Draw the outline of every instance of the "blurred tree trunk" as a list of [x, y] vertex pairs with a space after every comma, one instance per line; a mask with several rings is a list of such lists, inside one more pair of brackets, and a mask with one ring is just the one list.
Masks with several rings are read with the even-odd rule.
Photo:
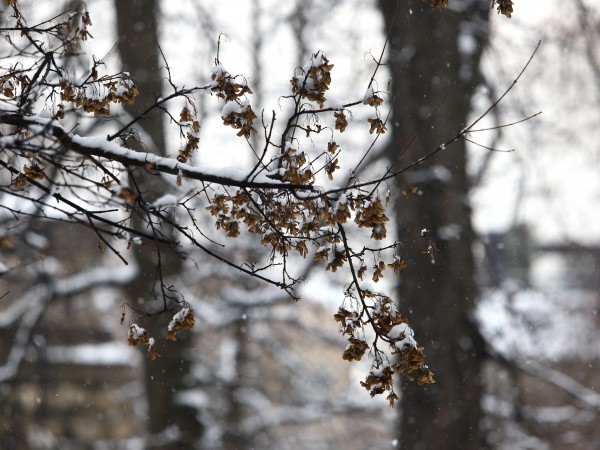
[[[399, 435], [402, 449], [480, 449], [486, 446], [478, 427], [482, 417], [480, 403], [482, 388], [481, 372], [484, 356], [481, 338], [470, 317], [476, 295], [473, 258], [471, 250], [473, 235], [468, 201], [469, 183], [466, 172], [466, 152], [464, 142], [460, 141], [398, 180], [398, 191], [416, 186], [418, 193], [398, 197], [395, 208], [400, 240], [417, 236], [423, 228], [430, 230], [431, 241], [407, 245], [402, 251], [408, 265], [399, 284], [400, 309], [407, 313], [415, 330], [418, 342], [424, 345], [428, 363], [435, 374], [437, 383], [429, 386], [419, 386], [414, 383], [403, 386]], [[387, 29], [393, 26], [389, 51], [389, 67], [392, 79], [393, 111], [393, 136], [388, 149], [388, 158], [403, 166], [425, 155], [459, 131], [467, 119], [474, 90], [478, 83], [479, 60], [487, 42], [489, 5], [487, 0], [469, 0], [449, 2], [456, 10], [434, 11], [420, 0], [379, 0]], [[437, 248], [433, 255], [427, 254], [430, 243]], [[439, 110], [427, 120], [439, 105]], [[405, 151], [414, 136], [413, 144]]]
[[[191, 344], [189, 333], [180, 333], [178, 343], [167, 343], [164, 339], [169, 319], [164, 314], [144, 319], [143, 325], [156, 340], [156, 348], [161, 357], [154, 361], [147, 360], [145, 370], [146, 393], [149, 410], [148, 431], [150, 435], [157, 435], [171, 427], [178, 429], [180, 438], [165, 445], [157, 444], [151, 439], [147, 444], [149, 449], [159, 445], [161, 449], [175, 449], [195, 448], [195, 444], [202, 433], [202, 427], [197, 418], [195, 409], [178, 403], [174, 397], [188, 387], [189, 379], [190, 360], [186, 354]], [[130, 73], [139, 89], [139, 94], [134, 105], [128, 106], [125, 111], [135, 116], [155, 101], [161, 94], [161, 61], [158, 46], [158, 27], [159, 7], [158, 0], [140, 0], [114, 1], [117, 14], [118, 47], [124, 70]], [[131, 304], [138, 304], [139, 299], [145, 299], [144, 310], [159, 311], [164, 308], [162, 298], [153, 299], [152, 292], [156, 282], [158, 254], [160, 250], [163, 277], [176, 275], [181, 270], [181, 260], [170, 248], [158, 247], [154, 242], [146, 242], [142, 245], [134, 247], [136, 261], [140, 269], [138, 279], [128, 287]], [[162, 114], [150, 114], [137, 124], [143, 133], [152, 139], [154, 147], [147, 150], [166, 157]], [[163, 195], [169, 187], [161, 178], [139, 170], [134, 175], [136, 181], [148, 202]], [[136, 225], [143, 226], [141, 218]], [[155, 302], [154, 310], [149, 302]], [[167, 304], [169, 308], [177, 305]]]
[[235, 351], [231, 362], [234, 366], [234, 377], [224, 382], [224, 398], [226, 405], [224, 432], [222, 440], [222, 450], [242, 450], [255, 448], [252, 437], [241, 431], [242, 422], [250, 416], [250, 411], [240, 394], [243, 390], [247, 389], [248, 372], [252, 365], [248, 328], [249, 324], [244, 318], [247, 314], [247, 308], [240, 307], [239, 314], [240, 319], [233, 322], [231, 331], [235, 344]]

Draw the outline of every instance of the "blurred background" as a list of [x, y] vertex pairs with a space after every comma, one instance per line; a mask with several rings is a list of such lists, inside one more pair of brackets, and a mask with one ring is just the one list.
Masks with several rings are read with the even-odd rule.
[[[488, 0], [451, 0], [446, 12], [434, 11], [416, 0], [300, 0], [162, 1], [158, 0], [86, 1], [93, 24], [85, 50], [71, 62], [73, 71], [88, 66], [94, 55], [106, 62], [106, 72], [128, 70], [141, 91], [136, 104], [116, 112], [109, 121], [80, 117], [77, 133], [101, 135], [141, 111], [169, 88], [164, 79], [168, 64], [174, 83], [188, 87], [207, 83], [216, 55], [230, 73], [247, 77], [254, 110], [285, 117], [287, 106], [279, 97], [289, 94], [289, 78], [319, 49], [335, 64], [329, 102], [362, 99], [391, 25], [384, 61], [377, 74], [377, 88], [388, 92], [388, 132], [375, 142], [361, 176], [367, 178], [394, 163], [407, 166], [445, 142], [478, 117], [512, 84], [541, 41], [530, 65], [507, 96], [479, 122], [467, 140], [458, 141], [440, 155], [391, 182], [393, 239], [404, 240], [423, 228], [429, 228], [436, 261], [421, 244], [408, 245], [402, 254], [409, 266], [401, 280], [384, 279], [381, 283], [395, 294], [426, 353], [438, 383], [424, 388], [402, 381], [400, 404], [391, 410], [384, 399], [372, 399], [358, 383], [367, 375], [368, 361], [350, 364], [340, 358], [346, 344], [332, 317], [343, 299], [344, 279], [325, 276], [308, 261], [296, 261], [296, 268], [307, 278], [300, 302], [222, 267], [190, 248], [190, 260], [169, 259], [166, 274], [194, 309], [198, 321], [193, 331], [157, 349], [163, 358], [148, 362], [143, 350], [127, 346], [127, 323], [119, 323], [125, 301], [152, 308], [153, 253], [143, 246], [132, 253], [128, 267], [109, 254], [99, 254], [97, 240], [86, 230], [39, 219], [18, 226], [19, 239], [0, 245], [0, 447], [4, 449], [466, 449], [600, 449], [599, 337], [600, 247], [600, 6], [592, 0], [516, 0], [511, 20], [495, 12]], [[194, 165], [253, 167], [249, 152], [240, 152], [239, 139], [221, 124], [221, 103], [206, 95], [197, 99], [202, 130]], [[137, 126], [150, 151], [174, 157], [182, 142], [166, 117], [155, 115]], [[364, 128], [350, 126], [338, 141], [348, 158], [342, 170], [352, 167], [374, 141]], [[22, 1], [18, 4], [34, 24], [80, 4], [72, 1]], [[239, 260], [251, 260], [263, 250], [249, 237], [240, 236], [229, 249]], [[13, 225], [13, 217], [0, 208], [0, 237]], [[148, 330], [164, 328], [164, 316], [143, 319]], [[11, 26], [10, 10], [4, 6], [1, 27]], [[156, 194], [179, 191], [166, 180]]]

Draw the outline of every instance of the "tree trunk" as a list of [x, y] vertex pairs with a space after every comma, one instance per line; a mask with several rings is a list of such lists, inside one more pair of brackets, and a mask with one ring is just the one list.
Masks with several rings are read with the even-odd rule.
[[[151, 436], [159, 435], [168, 428], [176, 427], [179, 437], [165, 445], [159, 444], [150, 438], [146, 448], [177, 449], [195, 448], [203, 429], [197, 418], [197, 411], [176, 401], [175, 396], [188, 386], [189, 379], [190, 361], [187, 355], [191, 342], [189, 333], [179, 333], [177, 343], [164, 341], [169, 319], [163, 314], [144, 319], [143, 325], [156, 340], [156, 349], [162, 357], [152, 361], [147, 360], [145, 370], [146, 393], [148, 405], [148, 431]], [[118, 49], [123, 63], [124, 70], [130, 73], [138, 88], [139, 94], [134, 105], [126, 107], [127, 112], [135, 116], [155, 101], [161, 94], [161, 66], [158, 45], [158, 21], [159, 13], [158, 0], [140, 0], [114, 1], [117, 14]], [[140, 275], [129, 287], [128, 292], [132, 304], [137, 304], [139, 299], [145, 299], [144, 309], [157, 312], [164, 308], [162, 298], [153, 299], [153, 288], [157, 280], [158, 251], [160, 251], [163, 276], [168, 277], [177, 274], [181, 268], [181, 260], [173, 250], [152, 242], [146, 242], [142, 245], [133, 247]], [[166, 156], [162, 116], [159, 112], [149, 115], [138, 123], [146, 137], [151, 138], [153, 145], [147, 149], [161, 156]], [[159, 177], [140, 171], [133, 175], [147, 202], [167, 192], [168, 186]], [[170, 309], [178, 306], [171, 303], [166, 305]], [[144, 226], [140, 217], [136, 226]], [[176, 310], [167, 314], [173, 315]]]
[[[423, 228], [430, 230], [430, 238], [404, 246], [403, 255], [408, 265], [399, 284], [400, 307], [410, 318], [418, 342], [424, 345], [428, 363], [436, 377], [436, 384], [422, 387], [412, 383], [403, 386], [399, 436], [403, 449], [482, 449], [485, 443], [478, 427], [482, 417], [480, 403], [482, 390], [480, 373], [483, 361], [482, 340], [470, 317], [476, 295], [473, 258], [471, 250], [473, 236], [468, 200], [469, 184], [466, 172], [465, 143], [460, 140], [397, 181], [398, 192], [414, 186], [418, 191], [407, 196], [398, 195], [395, 208], [400, 240], [418, 236]], [[462, 11], [433, 11], [421, 0], [404, 0], [400, 2], [379, 0], [387, 28], [393, 27], [390, 44], [389, 63], [392, 79], [393, 111], [393, 134], [387, 156], [402, 167], [429, 153], [463, 127], [469, 113], [471, 98], [478, 81], [478, 63], [487, 39], [489, 1], [449, 2]], [[459, 42], [470, 44], [463, 47], [461, 52]], [[399, 9], [394, 19], [396, 3]]]

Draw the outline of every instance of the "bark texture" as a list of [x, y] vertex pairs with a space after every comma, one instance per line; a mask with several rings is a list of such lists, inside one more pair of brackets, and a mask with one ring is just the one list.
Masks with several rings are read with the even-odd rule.
[[[407, 196], [398, 195], [396, 206], [399, 240], [415, 237], [423, 228], [430, 230], [431, 239], [406, 246], [402, 254], [409, 266], [399, 284], [400, 309], [408, 313], [418, 341], [424, 346], [429, 365], [436, 375], [437, 383], [429, 386], [403, 385], [399, 432], [402, 449], [482, 449], [484, 444], [479, 428], [482, 417], [480, 401], [482, 391], [480, 374], [484, 356], [479, 333], [470, 319], [476, 293], [473, 256], [471, 250], [473, 235], [468, 201], [469, 185], [464, 142], [460, 141], [398, 180], [398, 191], [416, 186], [418, 192]], [[389, 67], [392, 78], [393, 112], [393, 137], [388, 149], [388, 157], [402, 167], [425, 155], [459, 131], [467, 119], [474, 90], [478, 82], [479, 60], [487, 40], [489, 1], [453, 1], [450, 5], [461, 10], [433, 11], [421, 0], [379, 1], [387, 29], [393, 26], [389, 51]]]

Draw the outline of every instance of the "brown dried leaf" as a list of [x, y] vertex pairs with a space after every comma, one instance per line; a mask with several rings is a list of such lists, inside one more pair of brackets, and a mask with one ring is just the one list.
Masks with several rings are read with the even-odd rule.
[[334, 112], [334, 117], [336, 118], [335, 125], [335, 129], [339, 130], [342, 134], [343, 133], [348, 125], [348, 122], [346, 117], [342, 111], [338, 112]]
[[497, 10], [499, 14], [504, 14], [507, 18], [511, 18], [513, 11], [513, 1], [511, 0], [492, 0], [492, 6], [491, 4], [492, 9], [496, 4], [497, 6]]

